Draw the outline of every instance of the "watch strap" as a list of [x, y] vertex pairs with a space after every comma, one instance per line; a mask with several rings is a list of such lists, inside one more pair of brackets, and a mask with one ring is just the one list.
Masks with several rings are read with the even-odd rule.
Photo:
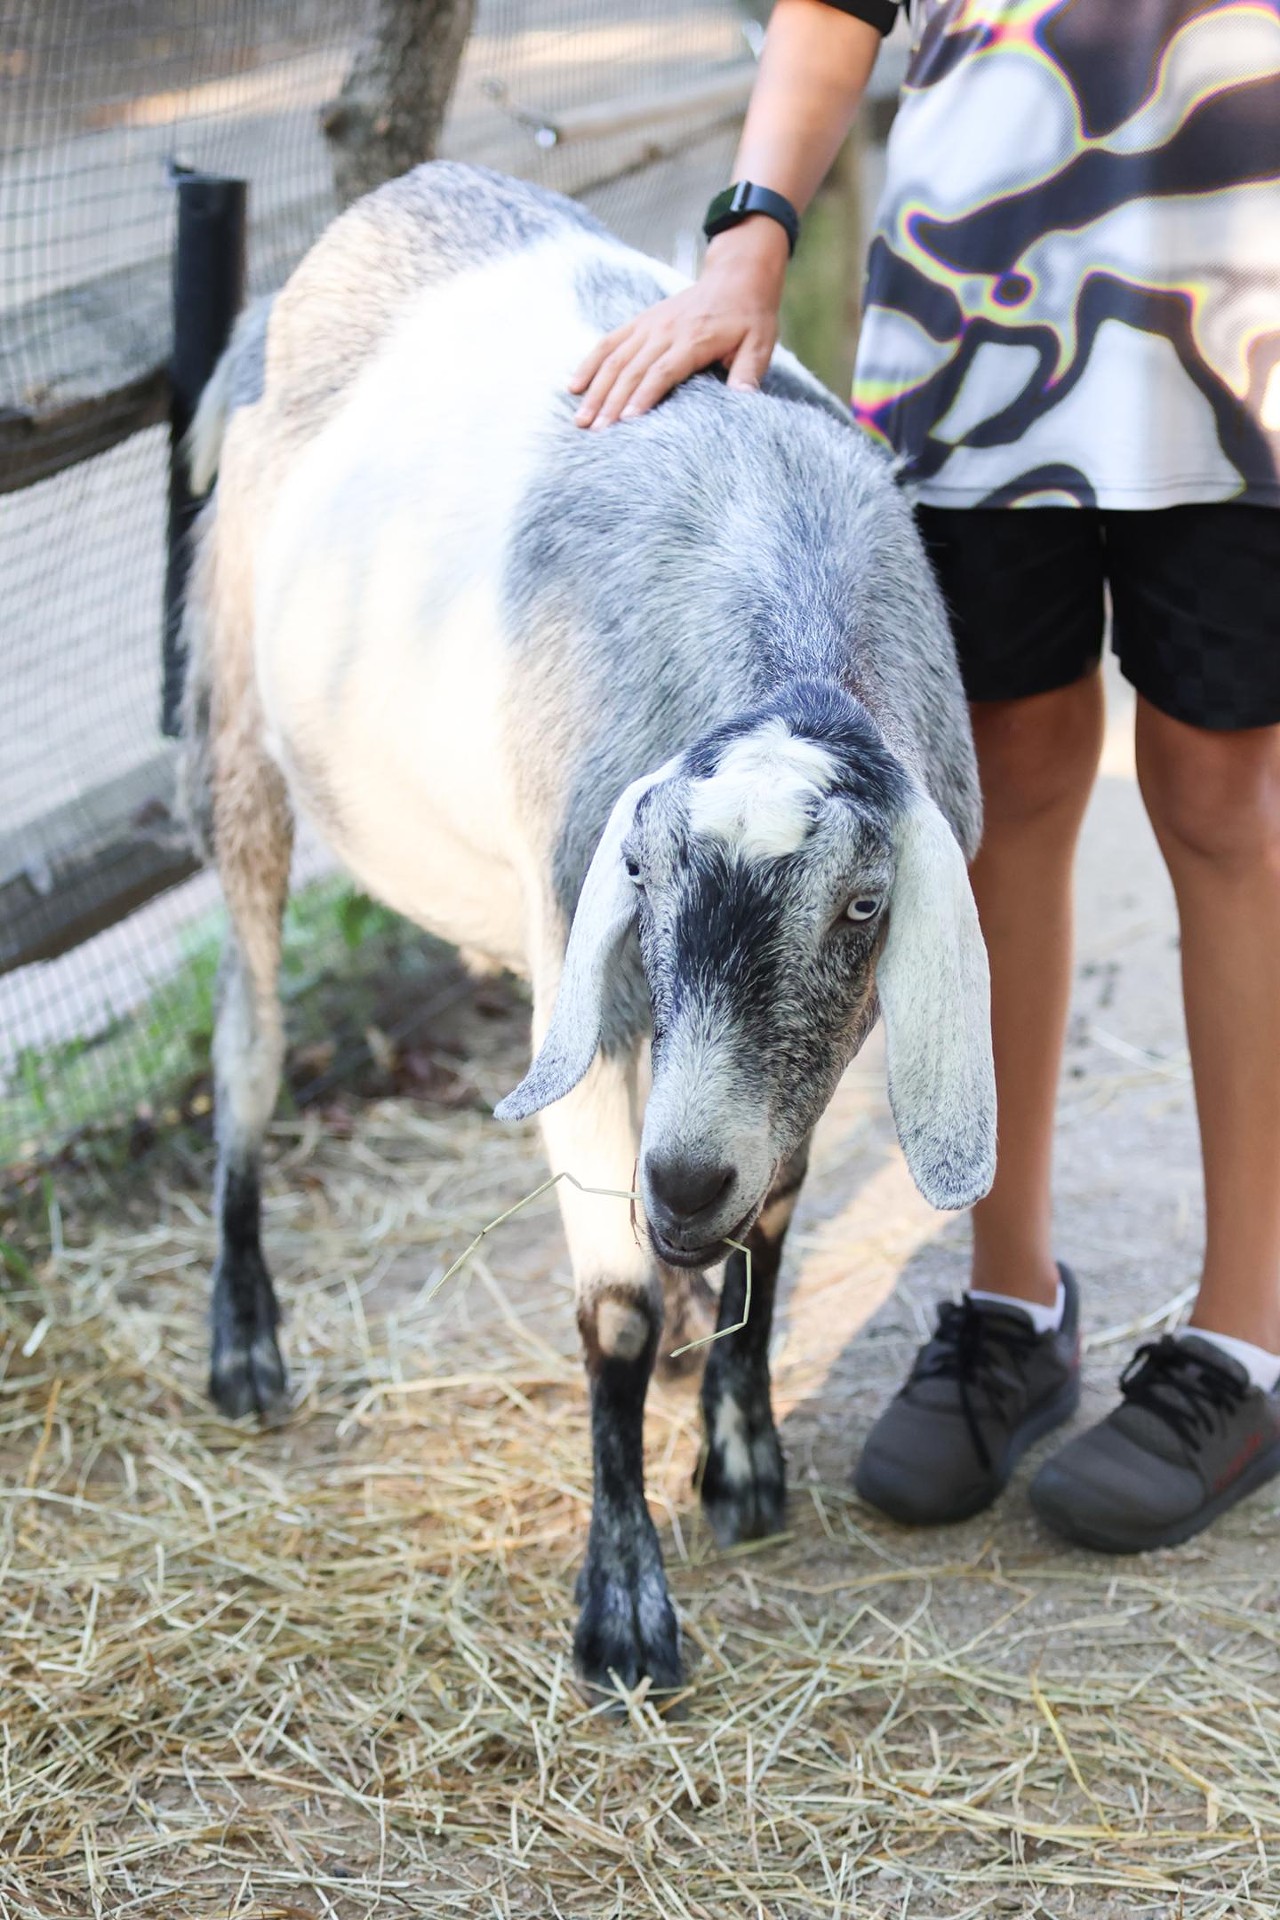
[[752, 215], [761, 214], [774, 220], [782, 226], [787, 235], [790, 253], [794, 254], [800, 228], [799, 216], [791, 202], [778, 192], [748, 181], [739, 181], [726, 188], [711, 201], [702, 230], [708, 240]]

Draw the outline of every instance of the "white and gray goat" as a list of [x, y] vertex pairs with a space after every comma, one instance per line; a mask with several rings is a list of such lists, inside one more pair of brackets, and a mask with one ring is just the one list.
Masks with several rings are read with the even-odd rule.
[[[630, 1189], [637, 1161], [649, 1247], [636, 1240], [627, 1207], [559, 1186], [593, 1407], [594, 1497], [574, 1653], [586, 1681], [679, 1682], [679, 1633], [643, 1488], [642, 1411], [662, 1325], [663, 1269], [709, 1267], [737, 1240], [752, 1249], [751, 1317], [707, 1349], [702, 1499], [722, 1543], [765, 1534], [782, 1524], [785, 1470], [770, 1407], [768, 1345], [776, 1271], [815, 1123], [878, 1014], [885, 1015], [892, 1105], [910, 1169], [931, 1202], [958, 1209], [984, 1193], [993, 1174], [994, 1114], [986, 960], [966, 871], [980, 816], [971, 737], [944, 611], [892, 472], [826, 392], [781, 351], [760, 393], [731, 392], [713, 373], [692, 379], [637, 423], [599, 433], [576, 428], [566, 379], [596, 338], [682, 283], [561, 198], [461, 164], [430, 164], [372, 194], [335, 221], [272, 304], [247, 313], [202, 403], [193, 436], [193, 475], [216, 492], [200, 518], [188, 610], [188, 805], [219, 870], [232, 922], [215, 1042], [220, 1247], [213, 1289], [211, 1393], [229, 1415], [270, 1409], [285, 1393], [275, 1298], [259, 1240], [259, 1157], [283, 1058], [276, 976], [295, 808], [368, 891], [423, 926], [532, 977], [535, 1060], [499, 1116], [541, 1115], [549, 1166], [591, 1187]], [[718, 1321], [730, 1330], [742, 1318], [747, 1264], [736, 1252], [727, 1262]]]

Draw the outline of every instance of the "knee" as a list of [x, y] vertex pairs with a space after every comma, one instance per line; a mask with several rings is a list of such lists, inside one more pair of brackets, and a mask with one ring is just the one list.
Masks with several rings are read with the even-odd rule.
[[1268, 865], [1280, 876], [1280, 728], [1234, 733], [1212, 733], [1165, 720], [1155, 728], [1138, 731], [1138, 773], [1144, 800], [1156, 835], [1166, 852], [1222, 867]]
[[1073, 824], [1083, 812], [1099, 761], [1103, 730], [1103, 702], [1099, 676], [1095, 674], [1063, 689], [1018, 700], [977, 703], [971, 708], [987, 829], [1032, 822], [1055, 815], [1070, 817]]
[[637, 1366], [646, 1377], [652, 1364], [662, 1321], [662, 1300], [656, 1285], [639, 1292], [608, 1284], [593, 1289], [579, 1302], [578, 1320], [588, 1372], [594, 1379], [610, 1361], [626, 1367]]

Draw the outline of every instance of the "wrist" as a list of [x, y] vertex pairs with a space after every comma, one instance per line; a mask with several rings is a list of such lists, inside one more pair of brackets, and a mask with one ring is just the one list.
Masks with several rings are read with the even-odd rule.
[[744, 266], [772, 271], [782, 281], [791, 257], [788, 234], [777, 222], [764, 215], [755, 214], [708, 240], [705, 257], [708, 266]]
[[708, 207], [702, 230], [709, 241], [757, 216], [764, 216], [779, 227], [786, 236], [789, 252], [793, 253], [799, 236], [800, 224], [799, 214], [789, 199], [775, 189], [747, 180], [738, 180], [715, 196]]

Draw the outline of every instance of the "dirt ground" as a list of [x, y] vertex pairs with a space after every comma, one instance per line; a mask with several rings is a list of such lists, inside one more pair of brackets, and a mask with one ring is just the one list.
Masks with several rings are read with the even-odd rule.
[[[694, 1383], [658, 1383], [649, 1404], [649, 1484], [690, 1654], [690, 1687], [669, 1715], [640, 1697], [612, 1718], [579, 1702], [568, 1678], [573, 1573], [585, 1533], [590, 1465], [566, 1260], [547, 1201], [499, 1229], [445, 1289], [438, 1278], [477, 1230], [539, 1180], [535, 1135], [504, 1132], [481, 1112], [520, 1071], [523, 1018], [481, 1001], [452, 1014], [433, 1042], [461, 1057], [473, 1104], [384, 1103], [328, 1136], [318, 1114], [278, 1129], [267, 1233], [285, 1304], [297, 1406], [287, 1425], [263, 1435], [220, 1422], [202, 1401], [208, 1202], [197, 1180], [175, 1182], [56, 1254], [36, 1285], [3, 1297], [6, 1370], [0, 1382], [0, 1667], [7, 1713], [0, 1767], [0, 1912], [5, 1915], [306, 1916], [768, 1916], [768, 1920], [1273, 1915], [1280, 1897], [1280, 1490], [1265, 1491], [1187, 1548], [1114, 1564], [1067, 1548], [1037, 1528], [1024, 1497], [1033, 1455], [995, 1511], [958, 1527], [915, 1536], [860, 1506], [847, 1483], [854, 1453], [944, 1296], [963, 1284], [966, 1229], [916, 1196], [891, 1133], [878, 1042], [852, 1068], [822, 1126], [790, 1254], [773, 1367], [791, 1488], [788, 1534], [747, 1551], [716, 1553], [689, 1485], [698, 1445]], [[1120, 691], [1081, 859], [1078, 985], [1061, 1105], [1059, 1245], [1084, 1287], [1088, 1420], [1105, 1409], [1135, 1341], [1176, 1314], [1197, 1274], [1200, 1197], [1170, 895], [1133, 781], [1128, 702]]]

